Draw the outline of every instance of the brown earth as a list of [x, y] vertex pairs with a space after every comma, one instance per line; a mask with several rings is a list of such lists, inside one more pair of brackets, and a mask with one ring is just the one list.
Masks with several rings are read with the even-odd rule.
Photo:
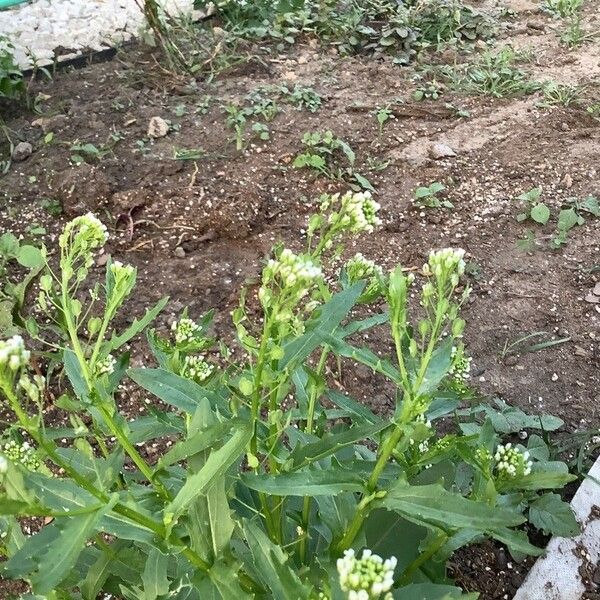
[[[538, 185], [555, 216], [566, 198], [599, 195], [600, 122], [585, 110], [586, 105], [600, 98], [600, 44], [592, 42], [570, 51], [558, 43], [557, 23], [528, 1], [506, 2], [518, 15], [502, 42], [533, 49], [533, 61], [525, 66], [537, 80], [553, 79], [583, 86], [582, 102], [568, 107], [541, 107], [541, 94], [511, 100], [464, 96], [447, 90], [439, 101], [413, 102], [414, 70], [363, 58], [345, 58], [301, 44], [289, 55], [260, 54], [260, 59], [220, 76], [210, 83], [179, 81], [162, 75], [144, 49], [134, 49], [112, 61], [54, 75], [53, 81], [38, 81], [34, 89], [48, 96], [41, 105], [45, 122], [33, 124], [40, 116], [12, 108], [3, 115], [14, 138], [32, 142], [35, 153], [24, 162], [15, 163], [0, 183], [0, 231], [13, 231], [53, 246], [66, 217], [92, 210], [111, 226], [110, 254], [139, 268], [139, 284], [129, 307], [131, 318], [165, 294], [172, 299], [160, 322], [165, 325], [186, 306], [194, 317], [216, 306], [218, 332], [230, 331], [230, 310], [236, 305], [240, 286], [258, 275], [262, 259], [277, 239], [298, 248], [306, 221], [322, 191], [343, 189], [343, 185], [291, 167], [304, 132], [330, 130], [350, 144], [357, 154], [357, 170], [370, 178], [382, 207], [384, 230], [351, 243], [348, 252], [360, 251], [389, 269], [397, 264], [419, 268], [432, 248], [458, 246], [466, 248], [474, 291], [464, 313], [468, 323], [465, 340], [473, 359], [473, 379], [478, 391], [534, 413], [548, 412], [564, 418], [567, 431], [599, 427], [600, 306], [589, 294], [600, 279], [600, 221], [591, 217], [571, 232], [564, 248], [550, 251], [548, 244], [556, 226], [518, 223], [516, 196]], [[281, 83], [311, 85], [324, 97], [322, 109], [313, 114], [280, 102], [281, 111], [269, 125], [271, 140], [252, 142], [243, 153], [236, 152], [221, 106], [261, 86]], [[472, 557], [472, 550], [460, 556], [454, 574], [466, 589], [480, 591], [484, 600], [511, 598], [525, 571], [487, 545]], [[415, 187], [441, 181], [455, 209], [417, 209], [412, 202]], [[545, 339], [570, 338], [567, 342], [539, 351], [503, 356], [504, 347], [531, 333], [545, 331]], [[103, 157], [77, 167], [70, 163], [70, 145], [76, 141], [112, 147]], [[155, 115], [171, 121], [169, 135], [152, 141], [147, 136], [148, 122]], [[369, 374], [358, 370], [345, 383], [350, 390], [371, 390]], [[380, 137], [374, 110], [399, 100]], [[392, 404], [385, 394], [362, 393], [364, 400], [383, 412]], [[432, 143], [449, 144], [457, 156], [437, 160], [430, 158]], [[203, 149], [198, 160], [174, 160], [175, 150]], [[536, 245], [525, 250], [517, 244], [529, 227], [536, 235]], [[599, 10], [589, 6], [585, 19], [591, 30], [598, 30]], [[58, 201], [66, 214], [57, 218], [48, 214], [47, 204]], [[382, 172], [369, 171], [369, 158], [390, 163]], [[136, 362], [145, 360], [143, 343], [135, 346]], [[207, 113], [197, 109], [208, 94], [212, 97]], [[31, 226], [42, 226], [47, 234], [35, 237]], [[456, 107], [469, 111], [470, 118], [457, 117]], [[55, 136], [47, 144], [43, 137], [51, 130]], [[143, 411], [142, 401], [128, 408]]]

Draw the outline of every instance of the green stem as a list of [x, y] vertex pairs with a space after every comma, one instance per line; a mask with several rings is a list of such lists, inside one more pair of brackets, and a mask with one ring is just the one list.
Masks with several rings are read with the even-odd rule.
[[427, 550], [419, 555], [418, 557], [407, 566], [397, 584], [400, 585], [406, 585], [410, 583], [413, 575], [417, 569], [418, 569], [436, 554], [449, 538], [445, 533], [440, 533], [437, 539], [433, 541]]
[[[304, 531], [299, 543], [299, 551], [301, 563], [305, 563], [306, 558], [309, 522], [312, 499], [310, 496], [305, 496], [303, 500], [302, 518], [302, 527]], [[315, 382], [312, 387], [309, 399], [307, 419], [305, 430], [306, 434], [312, 434], [313, 430], [313, 424], [317, 398], [319, 389], [318, 382]], [[320, 377], [323, 374], [330, 349], [327, 345], [323, 347], [317, 368], [317, 373]]]

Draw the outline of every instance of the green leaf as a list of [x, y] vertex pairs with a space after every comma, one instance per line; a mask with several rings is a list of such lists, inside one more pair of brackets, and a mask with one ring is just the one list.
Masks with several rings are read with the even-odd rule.
[[175, 523], [194, 499], [206, 493], [217, 477], [223, 476], [228, 469], [242, 456], [252, 436], [252, 429], [249, 424], [244, 423], [238, 427], [231, 438], [219, 449], [211, 453], [205, 464], [198, 472], [189, 474], [184, 485], [173, 500], [164, 508], [164, 520], [167, 527]]
[[73, 567], [87, 540], [94, 532], [101, 517], [112, 508], [117, 499], [117, 495], [113, 495], [111, 501], [99, 510], [76, 517], [71, 517], [62, 522], [55, 523], [59, 535], [44, 548], [44, 551], [35, 557], [37, 568], [30, 578], [32, 589], [35, 593], [46, 594], [54, 590]]
[[110, 552], [101, 552], [99, 556], [87, 571], [83, 583], [79, 586], [84, 600], [96, 600], [101, 591], [104, 584], [111, 572], [111, 567], [119, 548], [125, 543], [118, 541], [115, 544], [111, 545]]
[[338, 450], [362, 440], [373, 436], [389, 426], [389, 422], [380, 422], [376, 424], [355, 426], [339, 433], [331, 434], [327, 434], [318, 441], [310, 443], [304, 445], [300, 444], [296, 446], [290, 457], [293, 461], [293, 465], [292, 469], [296, 470], [337, 452]]
[[563, 231], [567, 231], [577, 225], [579, 221], [578, 215], [574, 208], [568, 208], [560, 211], [557, 226], [559, 230]]
[[213, 408], [222, 404], [222, 398], [214, 392], [209, 390], [190, 380], [163, 369], [136, 368], [128, 370], [127, 374], [133, 381], [166, 403], [171, 405], [188, 414], [194, 414], [202, 398], [207, 398]]
[[380, 418], [373, 413], [366, 405], [361, 404], [355, 400], [335, 390], [330, 389], [326, 391], [327, 397], [336, 405], [351, 415], [355, 423], [362, 424], [369, 423], [374, 424], [380, 421]]
[[550, 493], [543, 495], [529, 504], [529, 521], [537, 528], [548, 534], [564, 537], [571, 537], [579, 534], [581, 530], [580, 526], [575, 517], [570, 505], [562, 500], [558, 494]]
[[102, 353], [108, 354], [116, 350], [144, 330], [158, 315], [168, 303], [169, 298], [165, 297], [158, 302], [153, 308], [147, 310], [143, 317], [140, 319], [135, 318], [133, 322], [125, 331], [118, 335], [114, 330], [111, 337], [102, 347]]
[[436, 389], [447, 374], [451, 367], [452, 363], [452, 349], [454, 342], [453, 338], [449, 336], [435, 350], [432, 354], [431, 358], [426, 370], [425, 375], [417, 393], [421, 395], [429, 394]]
[[507, 480], [504, 484], [503, 489], [536, 490], [562, 488], [568, 483], [577, 479], [575, 475], [569, 473], [568, 468], [566, 464], [558, 461], [543, 462], [534, 463], [532, 471], [529, 475]]
[[550, 211], [547, 205], [543, 203], [537, 203], [531, 210], [530, 215], [533, 220], [538, 223], [544, 225], [547, 223], [550, 217]]
[[431, 583], [419, 583], [395, 589], [393, 592], [393, 598], [396, 600], [454, 600], [458, 598], [464, 600], [477, 600], [479, 595], [476, 593], [463, 594], [461, 589], [453, 586]]
[[272, 597], [278, 600], [301, 600], [308, 599], [311, 589], [303, 585], [292, 568], [287, 564], [288, 558], [279, 546], [274, 545], [259, 527], [251, 521], [244, 520], [243, 525], [244, 535], [253, 558], [254, 566], [265, 587], [271, 591]]
[[368, 190], [372, 192], [376, 192], [374, 188], [368, 179], [362, 175], [358, 173], [354, 173], [353, 175], [358, 184], [364, 189]]
[[233, 566], [225, 564], [221, 562], [217, 562], [210, 568], [209, 577], [219, 592], [223, 600], [252, 600], [253, 596], [244, 591], [240, 585], [237, 569]]
[[25, 245], [20, 247], [16, 259], [23, 266], [30, 269], [34, 269], [42, 267], [45, 263], [40, 249], [30, 245]]
[[326, 470], [313, 470], [274, 475], [260, 474], [262, 475], [246, 474], [241, 475], [242, 481], [250, 488], [260, 492], [281, 496], [309, 496], [335, 494], [346, 491], [362, 491], [364, 486], [362, 475], [353, 471], [338, 467], [334, 467]]
[[529, 541], [526, 532], [521, 530], [514, 530], [506, 528], [498, 528], [491, 532], [492, 537], [501, 542], [507, 545], [511, 552], [527, 555], [538, 556], [543, 554], [544, 550], [533, 545]]
[[323, 343], [329, 334], [331, 334], [346, 316], [359, 298], [365, 286], [364, 280], [336, 294], [325, 304], [321, 308], [319, 315], [307, 323], [307, 333], [295, 339], [284, 346], [284, 358], [280, 361], [279, 368], [282, 369], [292, 367], [307, 358], [313, 350]]
[[561, 419], [552, 415], [545, 414], [540, 416], [534, 415], [528, 415], [520, 409], [506, 405], [501, 405], [501, 412], [489, 406], [483, 405], [482, 408], [487, 414], [491, 420], [494, 428], [497, 432], [506, 434], [519, 432], [523, 429], [541, 429], [545, 431], [555, 431], [564, 425], [564, 421]]
[[381, 506], [394, 511], [413, 522], [435, 525], [444, 529], [471, 528], [479, 529], [483, 531], [490, 531], [498, 527], [516, 526], [524, 522], [525, 518], [515, 510], [490, 506], [484, 503], [472, 501], [447, 490], [439, 484], [416, 486], [412, 486], [403, 480], [399, 480], [388, 492], [381, 502]]
[[89, 392], [87, 384], [83, 376], [78, 359], [74, 352], [68, 348], [63, 349], [63, 361], [65, 372], [70, 382], [74, 392], [77, 397], [82, 400], [87, 400], [89, 396]]
[[144, 600], [155, 600], [157, 597], [168, 593], [169, 589], [169, 580], [167, 576], [168, 556], [161, 553], [159, 549], [155, 547], [150, 549], [141, 578], [143, 583], [144, 596]]

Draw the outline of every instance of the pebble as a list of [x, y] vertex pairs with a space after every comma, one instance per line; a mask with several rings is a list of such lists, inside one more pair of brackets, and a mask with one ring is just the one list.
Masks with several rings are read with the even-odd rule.
[[442, 143], [434, 143], [429, 147], [428, 152], [430, 157], [435, 160], [439, 160], [444, 158], [455, 157], [456, 153], [449, 145]]
[[17, 162], [26, 160], [33, 153], [33, 149], [32, 145], [28, 142], [19, 142], [14, 148], [12, 155], [12, 159]]
[[155, 139], [165, 137], [168, 133], [169, 129], [169, 125], [165, 120], [158, 116], [155, 116], [150, 119], [147, 132], [148, 136]]
[[175, 248], [175, 252], [174, 253], [176, 257], [182, 259], [186, 257], [186, 253], [184, 249], [181, 247], [179, 246]]

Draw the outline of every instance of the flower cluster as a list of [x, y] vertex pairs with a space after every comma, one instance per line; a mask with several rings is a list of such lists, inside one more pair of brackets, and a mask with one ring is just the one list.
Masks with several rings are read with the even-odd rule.
[[30, 356], [30, 352], [26, 349], [22, 337], [18, 335], [16, 335], [4, 341], [0, 340], [0, 371], [1, 371], [7, 368], [14, 373], [28, 364]]
[[209, 363], [201, 356], [186, 356], [184, 360], [183, 366], [181, 371], [181, 375], [188, 378], [196, 381], [200, 383], [206, 380], [213, 372], [215, 367]]
[[498, 476], [502, 478], [512, 478], [530, 475], [533, 462], [529, 458], [529, 451], [522, 451], [517, 448], [513, 447], [511, 443], [498, 446], [494, 457], [496, 464], [495, 466]]
[[348, 594], [348, 600], [391, 600], [392, 596], [390, 592], [393, 585], [394, 571], [397, 564], [397, 559], [392, 557], [384, 561], [380, 556], [374, 554], [368, 549], [363, 550], [362, 556], [359, 560], [355, 555], [354, 550], [345, 550], [343, 558], [337, 559], [337, 567], [341, 589]]
[[13, 440], [9, 440], [2, 448], [2, 452], [6, 458], [13, 462], [22, 464], [26, 468], [29, 470], [34, 471], [38, 469], [40, 465], [39, 460], [35, 457], [35, 452], [28, 442], [24, 442], [20, 445]]
[[307, 256], [299, 255], [294, 254], [291, 250], [284, 248], [279, 255], [277, 259], [270, 259], [263, 271], [263, 282], [267, 281], [271, 281], [277, 278], [282, 288], [288, 288], [298, 287], [307, 289], [323, 278], [321, 269]]
[[93, 251], [102, 247], [106, 242], [108, 238], [107, 228], [100, 220], [91, 213], [77, 217], [68, 223], [59, 237], [59, 245], [62, 251], [69, 255], [69, 259], [73, 261], [79, 258], [83, 258], [83, 266], [86, 270], [90, 267], [93, 261]]
[[321, 206], [322, 210], [326, 210], [330, 207], [339, 203], [339, 209], [329, 215], [328, 224], [336, 229], [348, 231], [354, 234], [365, 232], [372, 233], [376, 227], [380, 225], [381, 221], [377, 214], [380, 208], [379, 203], [372, 199], [370, 192], [348, 192], [341, 196], [338, 194], [331, 196], [325, 197]]
[[466, 355], [463, 348], [454, 346], [452, 349], [452, 365], [449, 372], [457, 381], [461, 382], [470, 378], [470, 373], [472, 358], [467, 356]]
[[440, 250], [430, 252], [428, 262], [424, 266], [423, 270], [426, 275], [432, 274], [440, 279], [446, 272], [452, 275], [452, 283], [455, 287], [458, 283], [459, 277], [464, 274], [466, 265], [464, 259], [465, 251], [462, 249], [445, 248]]
[[99, 377], [105, 374], [110, 375], [113, 373], [117, 362], [113, 355], [109, 354], [108, 355], [98, 360], [95, 365], [94, 371], [96, 376]]
[[198, 324], [191, 319], [183, 316], [182, 318], [172, 323], [171, 329], [174, 334], [176, 344], [182, 344], [194, 341], [201, 328]]
[[135, 284], [137, 270], [131, 265], [124, 265], [119, 261], [111, 261], [109, 268], [110, 275], [108, 285], [109, 293], [107, 311], [108, 309], [111, 319], [129, 294], [130, 294]]
[[345, 266], [346, 275], [349, 283], [353, 284], [359, 281], [368, 280], [367, 285], [358, 302], [369, 302], [374, 300], [385, 292], [386, 283], [383, 269], [373, 261], [366, 258], [359, 252], [355, 256], [348, 260]]

